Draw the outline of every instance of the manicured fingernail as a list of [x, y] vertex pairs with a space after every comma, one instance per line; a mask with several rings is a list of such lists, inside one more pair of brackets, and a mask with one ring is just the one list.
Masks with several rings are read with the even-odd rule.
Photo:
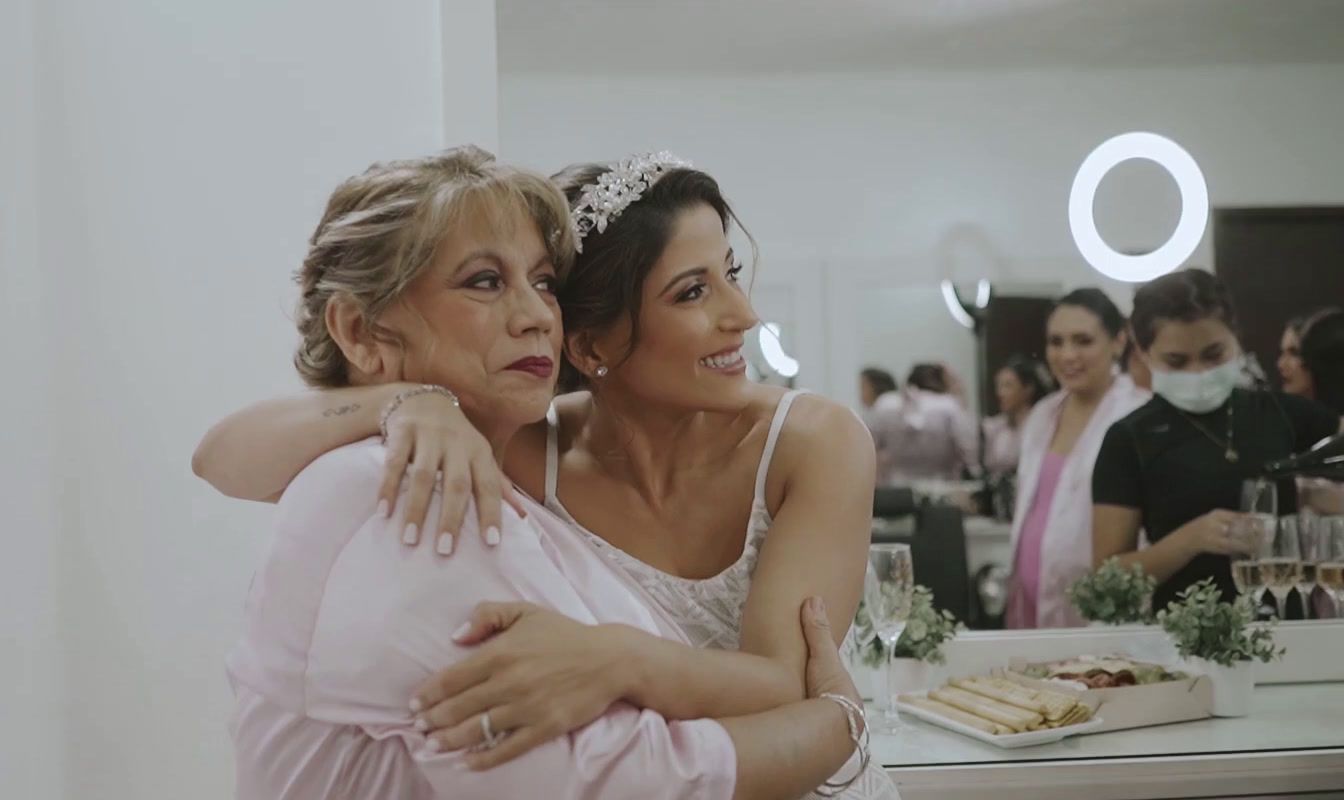
[[422, 717], [418, 717], [415, 721], [414, 726], [417, 730], [423, 732], [428, 730], [429, 726], [428, 721]]
[[497, 527], [491, 526], [486, 533], [486, 543], [491, 546], [495, 546], [499, 544], [501, 539], [501, 534]]
[[377, 511], [378, 516], [385, 519], [390, 516], [390, 507], [388, 501], [385, 499], [381, 499], [378, 504]]
[[418, 526], [414, 523], [409, 523], [406, 528], [402, 540], [404, 544], [413, 545], [417, 543], [418, 539]]
[[409, 704], [410, 709], [413, 713], [417, 713], [423, 709], [423, 705], [419, 698], [413, 698]]
[[441, 747], [440, 742], [436, 739], [430, 738], [426, 745], [426, 749], [436, 753], [440, 751]]
[[472, 626], [470, 622], [463, 623], [453, 634], [451, 638], [455, 641], [458, 641], [465, 637], [470, 631]]
[[454, 536], [450, 533], [444, 532], [439, 536], [436, 547], [436, 551], [441, 555], [449, 555], [453, 552]]

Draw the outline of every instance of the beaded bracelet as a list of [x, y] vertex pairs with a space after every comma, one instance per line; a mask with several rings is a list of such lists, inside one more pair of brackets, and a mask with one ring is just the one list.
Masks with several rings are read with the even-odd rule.
[[845, 782], [833, 782], [829, 780], [814, 790], [815, 794], [822, 797], [836, 797], [847, 789], [864, 775], [870, 763], [871, 758], [869, 745], [870, 741], [864, 709], [848, 697], [833, 693], [823, 693], [818, 697], [836, 702], [845, 712], [851, 739], [860, 754], [860, 761], [855, 775]]
[[384, 443], [388, 437], [388, 423], [391, 417], [405, 400], [422, 394], [435, 393], [446, 397], [454, 407], [461, 407], [456, 395], [446, 387], [430, 384], [424, 384], [398, 393], [386, 404], [380, 415], [379, 427]]

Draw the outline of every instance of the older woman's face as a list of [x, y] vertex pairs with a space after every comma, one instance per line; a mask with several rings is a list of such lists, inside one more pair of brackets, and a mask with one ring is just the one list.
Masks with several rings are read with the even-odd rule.
[[456, 392], [466, 413], [478, 422], [523, 425], [542, 418], [553, 395], [562, 331], [556, 295], [557, 274], [536, 224], [528, 217], [513, 219], [510, 224], [493, 224], [489, 215], [468, 210], [438, 249], [434, 262], [406, 289], [401, 302], [387, 312], [381, 322], [399, 333], [407, 343], [401, 372], [405, 380], [443, 385]]

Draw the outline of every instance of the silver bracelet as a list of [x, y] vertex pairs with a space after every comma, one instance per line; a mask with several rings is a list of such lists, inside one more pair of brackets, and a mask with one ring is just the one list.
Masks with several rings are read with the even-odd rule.
[[453, 392], [444, 387], [431, 384], [424, 384], [403, 391], [395, 395], [385, 406], [380, 415], [379, 428], [383, 441], [386, 442], [388, 435], [388, 423], [391, 417], [406, 400], [419, 395], [431, 393], [439, 394], [447, 398], [454, 407], [460, 407], [459, 400]]
[[860, 760], [856, 774], [845, 782], [833, 782], [829, 780], [813, 791], [820, 797], [835, 797], [842, 793], [863, 776], [871, 762], [869, 733], [863, 708], [849, 698], [836, 693], [823, 693], [818, 697], [838, 703], [845, 712], [851, 740], [860, 754]]

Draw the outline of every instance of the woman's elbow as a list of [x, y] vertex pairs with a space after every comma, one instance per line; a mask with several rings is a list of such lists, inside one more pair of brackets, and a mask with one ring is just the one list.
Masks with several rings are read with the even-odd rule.
[[231, 480], [227, 470], [223, 468], [224, 460], [219, 456], [220, 438], [217, 429], [213, 428], [208, 431], [194, 450], [191, 460], [192, 472], [199, 478], [205, 481], [222, 494], [232, 498], [247, 499], [236, 484]]

